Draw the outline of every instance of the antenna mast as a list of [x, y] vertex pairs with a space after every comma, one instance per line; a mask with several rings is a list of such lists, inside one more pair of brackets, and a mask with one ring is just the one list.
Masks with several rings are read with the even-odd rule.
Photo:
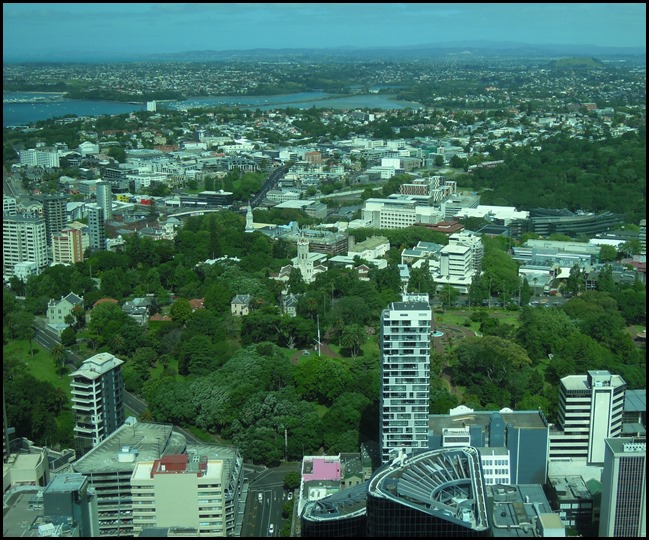
[[318, 355], [320, 358], [321, 354], [321, 339], [319, 321], [319, 315], [317, 315], [317, 339], [314, 341], [317, 343], [318, 347]]

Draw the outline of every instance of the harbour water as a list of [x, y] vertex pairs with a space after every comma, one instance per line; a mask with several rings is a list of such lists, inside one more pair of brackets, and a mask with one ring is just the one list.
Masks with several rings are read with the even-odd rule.
[[14, 126], [24, 126], [38, 121], [72, 114], [79, 116], [92, 116], [120, 114], [146, 109], [144, 105], [104, 101], [78, 100], [63, 99], [62, 94], [44, 93], [33, 93], [3, 92], [3, 127]]
[[[376, 108], [385, 110], [409, 108], [416, 109], [421, 108], [420, 103], [397, 101], [394, 97], [384, 94], [366, 94], [339, 96], [321, 92], [305, 92], [286, 95], [264, 96], [218, 96], [190, 98], [185, 101], [161, 103], [160, 108], [167, 107], [175, 109], [183, 109], [220, 106], [233, 106], [263, 110], [293, 108], [306, 109], [311, 107], [338, 109]], [[4, 92], [3, 97], [3, 127], [14, 126], [23, 126], [38, 121], [72, 114], [79, 116], [94, 116], [120, 114], [136, 111], [146, 110], [144, 104], [125, 103], [119, 102], [65, 99], [62, 94], [50, 93], [36, 93]]]

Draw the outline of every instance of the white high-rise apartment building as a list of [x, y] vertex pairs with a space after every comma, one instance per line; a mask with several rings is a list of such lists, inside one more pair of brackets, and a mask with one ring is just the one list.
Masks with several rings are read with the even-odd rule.
[[38, 269], [38, 273], [49, 265], [45, 218], [37, 216], [17, 214], [13, 215], [3, 214], [3, 276], [14, 276], [14, 269], [17, 264], [25, 262], [35, 263]]
[[622, 437], [605, 440], [605, 451], [604, 466], [602, 474], [602, 488], [599, 531], [599, 537], [646, 537], [646, 439], [638, 439]]
[[11, 197], [3, 194], [3, 214], [12, 215], [16, 215], [17, 211], [17, 201], [15, 197]]
[[560, 386], [558, 426], [553, 426], [550, 432], [550, 459], [562, 459], [569, 458], [586, 459], [588, 464], [600, 464], [604, 463], [605, 439], [620, 436], [622, 432], [622, 423], [626, 382], [618, 375], [614, 375], [604, 370], [590, 370], [587, 375], [573, 375], [562, 378]]
[[449, 236], [449, 245], [457, 245], [469, 247], [471, 251], [471, 263], [474, 274], [479, 274], [482, 266], [482, 262], [484, 255], [484, 246], [482, 242], [482, 238], [476, 234], [471, 232], [463, 231], [459, 233], [455, 233]]
[[101, 181], [96, 183], [96, 201], [99, 206], [103, 209], [104, 213], [104, 221], [112, 221], [112, 195], [111, 184], [105, 181]]
[[56, 150], [41, 148], [39, 149], [28, 149], [19, 151], [19, 155], [20, 163], [32, 166], [39, 166], [49, 168], [60, 167], [59, 155]]
[[471, 247], [459, 244], [448, 244], [441, 249], [440, 256], [440, 273], [442, 277], [453, 280], [467, 279], [473, 276], [474, 272], [472, 260]]
[[78, 453], [83, 454], [104, 440], [124, 423], [124, 404], [123, 399], [124, 387], [121, 369], [123, 361], [109, 353], [99, 353], [85, 360], [79, 369], [71, 373], [72, 407], [75, 421], [74, 434]]
[[190, 454], [176, 454], [164, 456], [154, 461], [144, 461], [137, 463], [131, 478], [133, 509], [133, 527], [136, 535], [146, 528], [163, 527], [192, 529], [197, 535], [211, 537], [225, 537], [232, 527], [228, 522], [228, 504], [226, 492], [230, 487], [230, 465], [227, 460], [209, 459], [208, 455]]
[[443, 219], [443, 215], [438, 208], [433, 207], [426, 205], [411, 197], [406, 197], [397, 198], [370, 198], [365, 201], [362, 211], [362, 220], [367, 223], [368, 227], [383, 229], [392, 229], [405, 228], [413, 225], [416, 223], [426, 223], [431, 224], [436, 223]]
[[173, 528], [168, 536], [212, 536], [231, 537], [240, 536], [245, 502], [243, 458], [236, 447], [207, 444], [194, 445], [168, 424], [139, 422], [131, 416], [112, 434], [72, 464], [73, 471], [85, 475], [96, 492], [100, 537], [136, 537], [145, 529], [156, 527]]
[[381, 353], [380, 439], [383, 464], [389, 461], [391, 452], [398, 452], [404, 447], [409, 454], [416, 450], [427, 448], [429, 404], [430, 351], [432, 320], [432, 312], [428, 296], [424, 294], [403, 294], [402, 301], [392, 303], [382, 312], [380, 345]]
[[105, 217], [103, 208], [97, 204], [88, 204], [88, 224], [89, 246], [92, 251], [99, 251], [106, 250]]

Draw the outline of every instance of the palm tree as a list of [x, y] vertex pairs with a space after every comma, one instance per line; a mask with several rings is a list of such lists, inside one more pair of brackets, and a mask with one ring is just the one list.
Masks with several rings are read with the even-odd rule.
[[66, 369], [67, 355], [66, 349], [61, 343], [57, 343], [50, 351], [50, 355], [54, 361], [56, 370], [60, 378], [61, 378]]
[[350, 349], [354, 358], [355, 358], [362, 345], [365, 341], [367, 337], [365, 329], [363, 326], [356, 324], [348, 325], [343, 332], [342, 339], [342, 345], [345, 347]]
[[308, 297], [305, 301], [305, 305], [311, 319], [315, 319], [315, 316], [317, 312], [318, 304], [317, 299], [313, 297]]
[[339, 317], [333, 321], [333, 328], [334, 332], [338, 335], [338, 347], [342, 346], [342, 339], [344, 331], [346, 327], [346, 324], [342, 317]]
[[72, 308], [72, 314], [75, 318], [75, 327], [80, 330], [85, 325], [86, 319], [86, 312], [82, 305], [77, 305]]
[[120, 334], [116, 334], [113, 338], [111, 342], [114, 351], [119, 354], [124, 352], [124, 348], [126, 343], [124, 337]]
[[64, 316], [64, 322], [68, 327], [72, 327], [76, 326], [76, 319], [72, 313], [70, 313]]
[[30, 354], [33, 358], [34, 355], [33, 344], [33, 339], [34, 339], [36, 335], [36, 330], [32, 327], [30, 327], [25, 330], [25, 338], [28, 339], [30, 347]]
[[89, 344], [91, 344], [94, 353], [96, 353], [98, 345], [99, 345], [102, 338], [101, 333], [100, 335], [97, 331], [93, 331], [89, 330], [87, 334], [87, 340]]

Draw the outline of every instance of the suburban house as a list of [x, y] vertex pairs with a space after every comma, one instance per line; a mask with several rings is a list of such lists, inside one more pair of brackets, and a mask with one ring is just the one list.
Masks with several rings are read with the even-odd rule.
[[294, 318], [297, 314], [297, 308], [299, 301], [299, 296], [290, 293], [282, 297], [281, 302], [282, 312], [287, 315]]
[[149, 307], [153, 304], [153, 299], [149, 297], [144, 298], [135, 298], [132, 300], [124, 303], [121, 310], [128, 315], [141, 325], [145, 325], [149, 319]]
[[83, 309], [83, 297], [80, 297], [71, 292], [67, 296], [61, 297], [61, 299], [57, 301], [51, 299], [48, 304], [47, 313], [47, 321], [48, 325], [56, 329], [59, 335], [68, 325], [65, 321], [66, 317], [72, 314], [73, 309], [77, 306], [81, 306]]
[[237, 295], [232, 299], [231, 304], [231, 314], [234, 316], [244, 316], [249, 314], [250, 310], [250, 304], [252, 300], [252, 295], [246, 294], [241, 295]]

